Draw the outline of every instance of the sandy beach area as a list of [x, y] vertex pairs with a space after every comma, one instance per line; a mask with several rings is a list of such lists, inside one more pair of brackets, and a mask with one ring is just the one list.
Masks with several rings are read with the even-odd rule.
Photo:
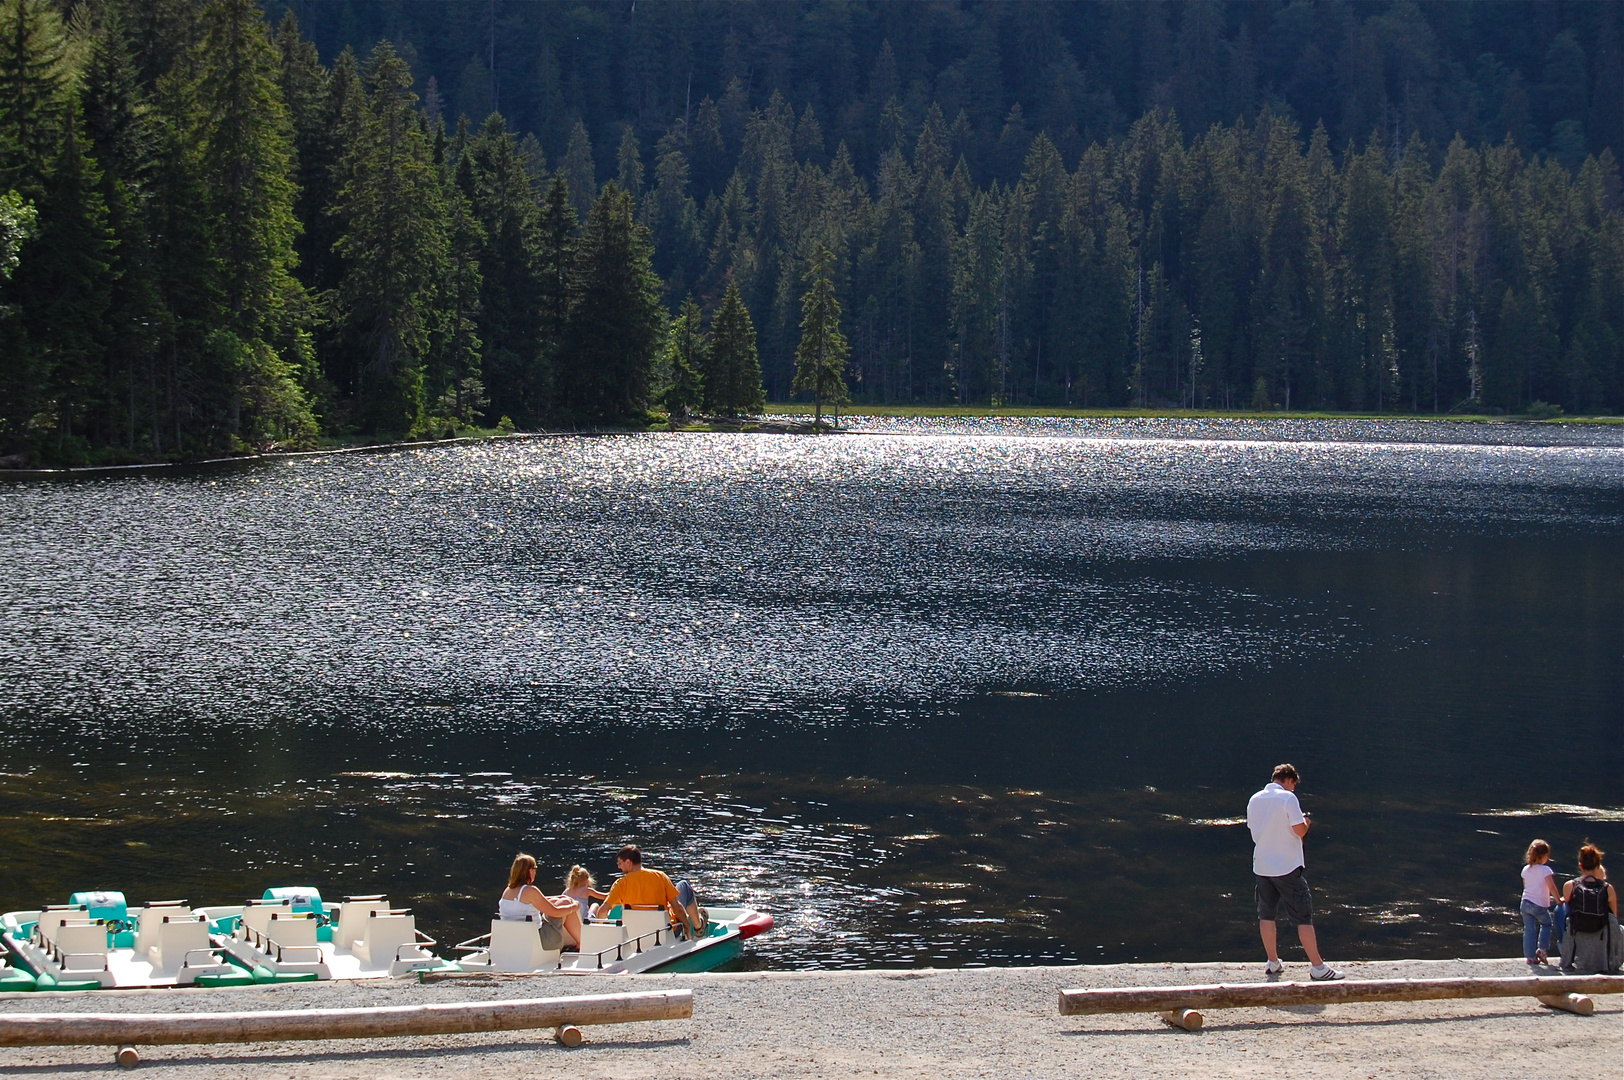
[[[568, 1075], [582, 1078], [975, 1077], [1133, 1077], [1141, 1080], [1290, 1073], [1338, 1078], [1503, 1078], [1536, 1070], [1547, 1075], [1616, 1075], [1624, 1050], [1624, 997], [1598, 997], [1596, 1015], [1586, 1018], [1546, 1009], [1530, 999], [1498, 999], [1212, 1011], [1202, 1032], [1182, 1033], [1150, 1014], [1060, 1017], [1056, 998], [1060, 988], [1262, 981], [1261, 964], [1151, 964], [1143, 965], [868, 971], [785, 972], [598, 978], [453, 978], [420, 983], [322, 983], [234, 990], [0, 995], [4, 1012], [138, 1012], [270, 1010], [508, 999], [688, 987], [695, 995], [694, 1019], [587, 1028], [585, 1045], [569, 1051], [553, 1043], [550, 1031], [392, 1039], [233, 1045], [144, 1047], [136, 1075], [158, 1078], [291, 1078]], [[116, 1071], [111, 1047], [0, 1048], [0, 1075], [63, 1077]], [[1522, 976], [1527, 970], [1519, 960], [1380, 962], [1342, 965], [1349, 978]], [[1306, 965], [1288, 966], [1287, 978], [1306, 979]]]

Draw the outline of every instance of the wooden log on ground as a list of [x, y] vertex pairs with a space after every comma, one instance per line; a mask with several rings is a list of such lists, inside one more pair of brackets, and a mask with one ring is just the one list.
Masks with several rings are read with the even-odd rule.
[[1194, 986], [1070, 989], [1060, 990], [1059, 1007], [1062, 1015], [1138, 1012], [1162, 1012], [1196, 1008], [1207, 1009], [1443, 999], [1560, 996], [1571, 994], [1624, 994], [1624, 976], [1590, 976], [1366, 980], [1198, 985]]
[[174, 1014], [103, 1013], [0, 1015], [0, 1046], [97, 1045], [133, 1046], [148, 1045], [374, 1038], [502, 1031], [692, 1018], [693, 1002], [691, 989], [491, 1002], [470, 1002], [386, 1007], [257, 1012]]
[[1557, 995], [1543, 995], [1538, 998], [1540, 1003], [1552, 1008], [1567, 1011], [1584, 1016], [1593, 1015], [1595, 1006], [1592, 998], [1587, 995], [1572, 993]]
[[1163, 1011], [1159, 1015], [1170, 1025], [1192, 1032], [1201, 1030], [1204, 1024], [1204, 1017], [1200, 1012], [1194, 1009], [1183, 1009]]
[[580, 1046], [584, 1039], [584, 1035], [579, 1027], [574, 1025], [566, 1025], [557, 1029], [555, 1036], [556, 1041], [561, 1045], [567, 1048], [574, 1048]]

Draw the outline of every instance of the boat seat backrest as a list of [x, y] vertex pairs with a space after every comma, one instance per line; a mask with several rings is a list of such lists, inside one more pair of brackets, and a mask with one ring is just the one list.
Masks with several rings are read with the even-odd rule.
[[[59, 952], [63, 954], [106, 954], [109, 948], [106, 924], [99, 920], [90, 921], [81, 920], [57, 925], [54, 941]], [[75, 965], [83, 967], [82, 963]]]
[[274, 913], [271, 917], [266, 934], [269, 939], [279, 945], [286, 946], [317, 946], [317, 920], [307, 914], [300, 913], [296, 914]]
[[292, 913], [291, 900], [282, 900], [274, 902], [253, 902], [244, 906], [242, 918], [242, 926], [266, 935], [271, 917], [280, 913]]
[[83, 906], [74, 905], [72, 906], [48, 906], [41, 911], [37, 922], [40, 935], [45, 941], [54, 941], [58, 927], [67, 922], [81, 923], [89, 920], [88, 909]]
[[625, 940], [624, 928], [616, 922], [595, 922], [583, 925], [580, 949], [583, 954], [596, 953], [612, 948]]
[[520, 973], [553, 968], [557, 966], [560, 955], [559, 951], [545, 949], [541, 944], [539, 923], [529, 920], [508, 920], [492, 919], [489, 953], [492, 969], [503, 972]]
[[177, 971], [184, 965], [187, 954], [193, 950], [208, 949], [210, 945], [207, 919], [202, 916], [196, 916], [189, 914], [160, 915], [152, 933], [153, 943], [149, 948], [148, 957], [155, 968], [167, 972]]
[[137, 918], [137, 935], [135, 943], [135, 950], [138, 955], [145, 955], [157, 942], [157, 929], [162, 923], [164, 916], [177, 916], [190, 915], [191, 911], [181, 903], [171, 904], [149, 905], [139, 911]]
[[[665, 909], [656, 910], [640, 910], [623, 908], [621, 919], [628, 940], [669, 928], [671, 921], [669, 914]], [[675, 938], [671, 935], [665, 934], [656, 939], [651, 937], [641, 943], [641, 948], [651, 948], [658, 944], [668, 944]]]
[[365, 923], [373, 911], [390, 911], [390, 905], [384, 898], [356, 900], [347, 899], [340, 905], [334, 937], [335, 944], [340, 944], [344, 947], [353, 949], [354, 943], [362, 939], [365, 931]]
[[415, 916], [408, 914], [391, 914], [387, 910], [369, 913], [362, 931], [362, 935], [352, 949], [366, 966], [374, 968], [386, 967], [395, 961], [400, 946], [416, 943]]

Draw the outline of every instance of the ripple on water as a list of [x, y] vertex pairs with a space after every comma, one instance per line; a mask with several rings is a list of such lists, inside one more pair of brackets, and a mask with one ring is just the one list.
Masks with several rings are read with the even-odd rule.
[[706, 701], [724, 709], [783, 699], [933, 699], [1025, 684], [1076, 689], [1193, 676], [1356, 646], [1360, 628], [1349, 610], [1301, 599], [1288, 602], [1159, 571], [1161, 562], [1378, 543], [1431, 528], [1508, 530], [1521, 522], [1617, 523], [1624, 454], [1613, 448], [937, 438], [691, 435], [549, 440], [440, 448], [363, 458], [306, 459], [236, 471], [0, 487], [0, 557], [22, 570], [1, 585], [0, 663], [27, 665], [31, 678], [0, 682], [0, 711], [75, 716], [107, 708], [138, 716], [169, 706], [225, 723], [311, 714], [361, 699], [387, 704], [452, 687], [485, 687], [498, 709], [519, 705], [553, 715], [592, 713], [609, 690], [654, 723]]
[[[1134, 712], [1116, 731], [1090, 731], [1081, 701], [1131, 687], [1177, 688], [1412, 646], [1371, 614], [1393, 594], [1473, 592], [1469, 559], [1360, 592], [1346, 584], [1369, 564], [1296, 569], [1295, 556], [1378, 551], [1446, 552], [1474, 538], [1616, 534], [1624, 520], [1624, 451], [1616, 430], [1291, 422], [973, 422], [828, 438], [710, 435], [546, 439], [104, 479], [0, 484], [0, 748], [0, 822], [19, 905], [94, 884], [226, 900], [291, 880], [408, 897], [442, 939], [476, 933], [492, 881], [521, 846], [558, 869], [583, 858], [605, 874], [615, 845], [635, 836], [717, 901], [763, 902], [780, 920], [756, 952], [777, 967], [1223, 956], [1252, 946], [1241, 790], [1142, 791], [1141, 762], [1224, 752], [1198, 721], [1226, 719], [1254, 757], [1278, 750], [1250, 696], [1225, 713], [1204, 699], [1174, 702], [1198, 723]], [[1491, 938], [1505, 921], [1496, 872], [1460, 870], [1522, 852], [1477, 815], [1535, 819], [1556, 844], [1570, 822], [1606, 832], [1622, 819], [1601, 791], [1541, 802], [1467, 794], [1468, 807], [1326, 797], [1314, 856], [1343, 871], [1315, 882], [1359, 953], [1382, 956]], [[1518, 715], [1469, 687], [1515, 661], [1501, 637], [1465, 683], [1418, 680], [1407, 712], [1378, 697], [1336, 746], [1365, 769], [1438, 754], [1471, 780], [1464, 750], [1499, 754]], [[1001, 787], [978, 778], [990, 744], [1010, 733], [976, 728], [989, 715], [1023, 732], [1016, 751], [1075, 789], [1102, 775], [1109, 790], [1063, 790], [1024, 775]], [[903, 784], [909, 762], [875, 760], [900, 748], [962, 756], [954, 782]], [[1566, 603], [1617, 595], [1605, 559], [1591, 559]], [[1573, 570], [1560, 553], [1506, 586], [1518, 598]], [[1453, 625], [1445, 605], [1437, 633], [1485, 650], [1483, 624]], [[548, 755], [563, 747], [601, 762], [568, 773]], [[858, 728], [913, 729], [917, 738], [865, 742]], [[791, 727], [776, 763], [750, 755]], [[1316, 712], [1290, 736], [1323, 739]]]

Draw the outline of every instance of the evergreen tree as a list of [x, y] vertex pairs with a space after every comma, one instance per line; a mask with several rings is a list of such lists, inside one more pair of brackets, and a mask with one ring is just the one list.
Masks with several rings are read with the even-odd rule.
[[440, 183], [430, 159], [429, 140], [411, 112], [416, 101], [409, 70], [388, 42], [375, 47], [365, 70], [366, 99], [358, 138], [345, 159], [345, 181], [338, 194], [337, 209], [347, 224], [336, 248], [345, 261], [345, 274], [340, 289], [343, 317], [367, 349], [361, 369], [359, 412], [363, 426], [371, 432], [405, 433], [416, 423], [422, 404], [422, 364], [427, 347], [435, 285], [443, 275], [446, 256], [446, 215]]
[[[433, 307], [434, 321], [427, 367], [427, 400], [433, 402], [435, 413], [465, 426], [474, 423], [476, 416], [491, 404], [483, 380], [483, 344], [478, 332], [483, 280], [480, 259], [487, 237], [464, 192], [453, 179], [446, 184], [445, 199], [448, 219], [446, 271], [438, 285]], [[458, 169], [468, 166], [465, 156]]]
[[156, 146], [150, 108], [124, 33], [119, 7], [109, 6], [101, 12], [83, 77], [82, 100], [90, 152], [102, 169], [101, 193], [115, 243], [110, 271], [113, 279], [105, 332], [109, 412], [105, 427], [106, 440], [134, 452], [140, 433], [150, 426], [141, 420], [140, 388], [150, 384], [165, 316], [147, 215]]
[[326, 211], [333, 204], [346, 133], [342, 120], [347, 98], [357, 89], [353, 54], [346, 52], [332, 74], [321, 66], [315, 45], [301, 37], [295, 13], [290, 6], [278, 28], [275, 39], [280, 53], [280, 85], [290, 120], [296, 154], [298, 191], [295, 208], [303, 229], [296, 242], [299, 278], [314, 296], [337, 288], [342, 264], [332, 248], [338, 238], [340, 222]]
[[660, 302], [661, 283], [651, 268], [651, 250], [646, 230], [633, 222], [630, 196], [611, 181], [593, 205], [575, 253], [570, 281], [569, 308], [556, 372], [561, 403], [568, 410], [584, 418], [610, 420], [636, 417], [647, 409], [655, 359], [663, 339], [664, 312]]
[[571, 133], [565, 154], [559, 165], [558, 173], [567, 184], [573, 208], [578, 220], [587, 218], [598, 194], [592, 145], [585, 125], [578, 120]]
[[571, 202], [568, 184], [561, 175], [555, 174], [547, 189], [540, 212], [536, 256], [537, 299], [539, 325], [538, 333], [541, 350], [548, 363], [561, 345], [568, 316], [570, 299], [570, 282], [573, 268], [578, 220]]
[[214, 252], [213, 270], [227, 328], [243, 341], [246, 352], [213, 350], [206, 356], [232, 358], [231, 367], [204, 366], [209, 396], [225, 407], [224, 432], [228, 438], [240, 438], [245, 384], [258, 370], [235, 363], [236, 357], [260, 358], [259, 342], [280, 342], [284, 347], [283, 363], [295, 362], [305, 294], [290, 272], [296, 263], [294, 240], [301, 228], [293, 207], [296, 190], [293, 136], [281, 95], [279, 58], [257, 5], [250, 0], [212, 0], [202, 11], [192, 102], [208, 200], [205, 209]]
[[849, 349], [847, 341], [840, 328], [841, 308], [835, 295], [831, 273], [833, 253], [820, 243], [814, 249], [810, 265], [804, 277], [809, 287], [802, 301], [801, 339], [796, 351], [795, 390], [813, 392], [815, 404], [815, 426], [820, 426], [823, 403], [837, 404], [849, 400], [844, 371]]
[[706, 412], [717, 415], [736, 416], [758, 414], [765, 408], [765, 401], [757, 353], [755, 328], [738, 288], [730, 281], [722, 300], [713, 316], [709, 351], [705, 354], [708, 365], [704, 370], [704, 407]]
[[24, 323], [30, 347], [39, 354], [39, 377], [48, 386], [59, 453], [69, 440], [84, 440], [98, 414], [106, 405], [109, 388], [105, 366], [105, 316], [111, 301], [114, 241], [101, 191], [101, 173], [93, 158], [84, 156], [77, 116], [69, 114], [48, 188], [40, 203], [40, 236], [14, 279], [22, 299]]
[[703, 314], [697, 304], [690, 295], [685, 300], [671, 324], [663, 366], [667, 380], [659, 399], [670, 415], [672, 426], [685, 422], [690, 413], [708, 399], [702, 373], [711, 369], [709, 357], [710, 346], [701, 326]]
[[466, 191], [486, 237], [479, 259], [482, 274], [480, 336], [484, 346], [484, 367], [494, 415], [507, 415], [531, 427], [537, 423], [546, 403], [546, 380], [541, 331], [538, 211], [517, 142], [498, 113], [490, 116], [457, 162], [460, 178], [467, 169]]
[[220, 293], [235, 329], [245, 340], [268, 339], [281, 331], [276, 321], [286, 317], [291, 293], [298, 288], [289, 273], [296, 260], [292, 242], [301, 228], [294, 212], [294, 145], [279, 83], [280, 63], [258, 6], [250, 0], [213, 0], [203, 9], [195, 101], [202, 127], [199, 136], [217, 254]]
[[16, 190], [27, 198], [39, 197], [54, 161], [72, 103], [72, 85], [77, 75], [71, 54], [71, 42], [55, 7], [46, 0], [11, 0], [0, 7], [0, 189]]

